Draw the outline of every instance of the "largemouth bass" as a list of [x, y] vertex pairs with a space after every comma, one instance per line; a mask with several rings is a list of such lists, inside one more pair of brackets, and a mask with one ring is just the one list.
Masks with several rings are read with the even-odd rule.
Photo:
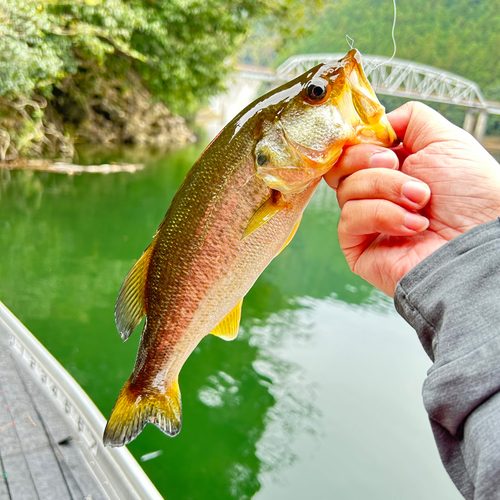
[[146, 320], [134, 369], [119, 395], [104, 433], [104, 444], [120, 447], [135, 439], [149, 421], [170, 436], [180, 433], [182, 419], [178, 375], [185, 361], [200, 341], [209, 333], [227, 340], [235, 339], [238, 332], [243, 297], [269, 263], [290, 242], [298, 227], [302, 214], [322, 177], [335, 163], [345, 146], [363, 142], [392, 146], [396, 137], [377, 98], [363, 72], [359, 53], [353, 49], [341, 61], [319, 65], [255, 101], [234, 118], [204, 152], [189, 172], [174, 198], [151, 243], [128, 274], [119, 293], [115, 313], [118, 330], [125, 342], [146, 314]]

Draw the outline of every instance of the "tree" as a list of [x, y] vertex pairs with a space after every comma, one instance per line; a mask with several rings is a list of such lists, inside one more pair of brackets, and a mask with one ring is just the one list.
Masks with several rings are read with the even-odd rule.
[[300, 26], [300, 21], [310, 0], [305, 3], [298, 0], [133, 0], [0, 0], [0, 113], [4, 119], [4, 141], [0, 148], [0, 155], [6, 155], [5, 120], [15, 120], [14, 132], [8, 136], [23, 152], [43, 154], [50, 143], [55, 150], [62, 148], [54, 145], [54, 133], [61, 144], [75, 135], [75, 131], [90, 115], [88, 100], [98, 93], [104, 94], [113, 86], [113, 96], [118, 98], [123, 93], [146, 89], [153, 99], [160, 101], [174, 111], [189, 114], [210, 96], [221, 90], [226, 76], [231, 67], [228, 61], [240, 48], [255, 25], [272, 19], [271, 31], [282, 36], [293, 34]]

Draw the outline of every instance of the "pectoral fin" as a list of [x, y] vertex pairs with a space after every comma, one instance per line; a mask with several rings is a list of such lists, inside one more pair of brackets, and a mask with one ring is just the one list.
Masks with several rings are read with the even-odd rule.
[[286, 247], [291, 241], [295, 235], [297, 231], [301, 221], [302, 217], [302, 214], [299, 219], [296, 223], [292, 230], [292, 231], [284, 244], [276, 255], [276, 256], [280, 254]]
[[287, 207], [287, 203], [283, 199], [280, 192], [274, 189], [271, 197], [262, 204], [252, 216], [242, 236], [241, 240], [243, 240], [271, 219], [282, 210]]
[[243, 298], [237, 305], [217, 326], [211, 333], [212, 334], [221, 338], [228, 341], [233, 340], [237, 337], [241, 316], [241, 313]]
[[125, 342], [136, 327], [137, 327], [146, 312], [144, 295], [148, 269], [154, 241], [148, 247], [127, 275], [119, 293], [115, 308], [115, 320], [119, 333]]

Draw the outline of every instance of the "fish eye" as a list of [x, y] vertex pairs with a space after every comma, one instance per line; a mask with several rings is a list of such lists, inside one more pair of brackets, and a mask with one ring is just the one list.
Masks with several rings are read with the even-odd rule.
[[317, 82], [312, 82], [307, 86], [306, 93], [309, 100], [313, 102], [317, 102], [322, 100], [326, 96], [327, 90], [327, 86], [326, 82], [322, 83], [315, 81]]
[[269, 160], [269, 158], [265, 153], [259, 152], [256, 157], [257, 164], [260, 166], [262, 166], [268, 162]]

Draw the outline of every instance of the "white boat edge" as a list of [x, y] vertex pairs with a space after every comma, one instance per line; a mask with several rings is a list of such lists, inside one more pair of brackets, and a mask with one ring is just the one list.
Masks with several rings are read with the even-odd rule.
[[126, 447], [112, 448], [104, 447], [102, 437], [106, 422], [104, 417], [91, 399], [76, 381], [4, 304], [0, 300], [0, 320], [11, 333], [11, 353], [29, 368], [37, 382], [54, 401], [55, 405], [78, 437], [78, 443], [85, 455], [90, 458], [89, 465], [103, 484], [103, 488], [110, 497], [122, 500], [130, 499], [149, 500], [162, 500], [163, 498]]

